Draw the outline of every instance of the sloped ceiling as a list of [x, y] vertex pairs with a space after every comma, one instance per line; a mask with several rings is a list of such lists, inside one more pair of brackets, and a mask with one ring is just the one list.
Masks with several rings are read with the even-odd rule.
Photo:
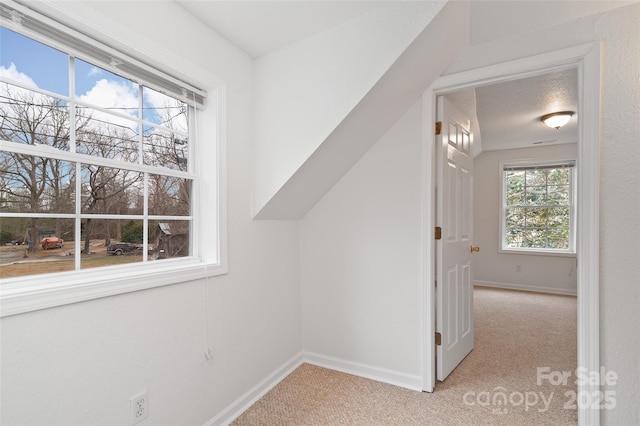
[[[465, 2], [448, 2], [353, 109], [272, 197], [260, 208], [255, 217], [259, 219], [301, 219], [384, 134], [421, 96], [430, 85], [468, 45], [469, 35], [468, 31], [469, 5]], [[444, 38], [448, 43], [436, 42]]]
[[[206, 2], [179, 0], [179, 5], [257, 59], [257, 81], [264, 87], [263, 66], [290, 54], [291, 48], [336, 28], [361, 20], [358, 16], [377, 16], [386, 25], [393, 15], [375, 11], [397, 3], [397, 10], [412, 10], [420, 3], [426, 12], [421, 18], [413, 15], [413, 22], [428, 17], [411, 37], [392, 58], [382, 50], [385, 39], [371, 52], [374, 68], [379, 68], [381, 60], [388, 61], [367, 87], [361, 87], [357, 98], [343, 100], [346, 105], [325, 105], [325, 111], [340, 111], [341, 117], [331, 117], [330, 127], [317, 134], [309, 134], [308, 130], [319, 123], [310, 122], [296, 138], [310, 147], [307, 154], [293, 164], [272, 162], [265, 171], [263, 156], [254, 154], [254, 169], [260, 176], [254, 179], [254, 205], [255, 219], [300, 219], [362, 156], [421, 95], [425, 90], [469, 44], [469, 4], [465, 2], [448, 2], [441, 0], [414, 2], [321, 1], [299, 2]], [[265, 135], [254, 124], [255, 146], [270, 155], [269, 146], [272, 142], [280, 148], [286, 147], [277, 133]], [[266, 122], [271, 128], [275, 120], [299, 112], [272, 108], [262, 111], [258, 103], [256, 117], [263, 117], [258, 123]], [[385, 25], [379, 25], [366, 34], [351, 30], [346, 41], [371, 44], [371, 36], [381, 37], [380, 31]], [[314, 85], [316, 81], [295, 75], [293, 79], [298, 84]], [[294, 135], [288, 135], [288, 140], [292, 149], [301, 149]], [[304, 118], [322, 122], [326, 117], [307, 114]], [[278, 128], [289, 130], [290, 120], [280, 124]], [[299, 105], [276, 98], [280, 105]], [[275, 76], [275, 85], [288, 83]], [[267, 191], [263, 190], [265, 178], [270, 179]], [[278, 116], [264, 119], [264, 111]], [[335, 63], [330, 66], [339, 70], [341, 63]], [[281, 178], [282, 170], [293, 170]], [[274, 174], [280, 183], [274, 186]], [[335, 85], [328, 83], [328, 91]], [[439, 43], [444, 38], [448, 43]], [[309, 52], [302, 52], [308, 58]]]

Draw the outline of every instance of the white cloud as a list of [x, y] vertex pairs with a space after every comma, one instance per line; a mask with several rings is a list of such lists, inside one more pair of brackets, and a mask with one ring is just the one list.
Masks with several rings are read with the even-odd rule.
[[34, 87], [38, 87], [34, 80], [26, 74], [22, 73], [23, 72], [18, 71], [14, 63], [11, 63], [8, 69], [3, 66], [0, 66], [0, 77], [10, 79], [20, 83]]
[[[138, 105], [138, 91], [136, 86], [132, 84], [123, 83], [101, 79], [85, 94], [78, 97], [79, 101], [88, 103], [103, 108], [125, 113], [130, 115], [136, 117]], [[106, 121], [118, 125], [133, 128], [138, 127], [135, 122], [118, 117], [99, 111], [92, 111], [92, 119]]]
[[81, 101], [93, 104], [101, 107], [110, 109], [117, 108], [127, 109], [127, 111], [135, 110], [138, 106], [138, 92], [136, 87], [130, 84], [125, 84], [102, 79], [96, 82], [95, 86], [86, 93], [78, 98]]
[[102, 70], [99, 68], [95, 66], [93, 66], [89, 71], [87, 75], [92, 77], [98, 75], [102, 74]]

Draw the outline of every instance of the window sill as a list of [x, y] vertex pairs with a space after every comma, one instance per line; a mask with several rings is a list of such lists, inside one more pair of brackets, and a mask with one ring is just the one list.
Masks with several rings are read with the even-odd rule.
[[564, 251], [546, 251], [542, 250], [512, 249], [499, 249], [498, 252], [500, 254], [505, 254], [528, 255], [547, 256], [552, 257], [567, 257], [576, 258], [576, 252]]
[[3, 281], [0, 287], [0, 317], [8, 316], [110, 296], [205, 278], [225, 274], [227, 269], [219, 264], [203, 264], [197, 259], [176, 261], [166, 261], [167, 265], [151, 268], [147, 265], [137, 265], [116, 270], [110, 268], [108, 273], [100, 269], [78, 272], [47, 274]]

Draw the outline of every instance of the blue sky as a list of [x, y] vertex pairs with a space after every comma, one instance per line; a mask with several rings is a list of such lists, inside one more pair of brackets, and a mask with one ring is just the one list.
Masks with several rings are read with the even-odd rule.
[[68, 55], [41, 44], [4, 28], [0, 26], [0, 65], [7, 69], [13, 62], [16, 66], [17, 70], [31, 77], [40, 88], [62, 94], [68, 95]]
[[[69, 55], [0, 26], [0, 72], [8, 78], [28, 84], [33, 84], [42, 89], [69, 97]], [[138, 113], [139, 95], [138, 85], [124, 78], [79, 59], [75, 59], [75, 94], [78, 99], [107, 109], [116, 110], [137, 117]], [[144, 94], [144, 119], [159, 124], [163, 122], [162, 116], [173, 116], [177, 110], [167, 107], [168, 97], [145, 87]], [[180, 127], [186, 128], [186, 118]]]
[[[0, 65], [7, 69], [13, 64], [18, 72], [25, 74], [31, 78], [39, 88], [69, 96], [69, 59], [68, 55], [52, 48], [0, 26]], [[76, 71], [75, 80], [77, 96], [85, 95], [93, 89], [99, 80], [104, 79], [124, 85], [131, 84], [128, 80], [80, 60], [75, 60]]]

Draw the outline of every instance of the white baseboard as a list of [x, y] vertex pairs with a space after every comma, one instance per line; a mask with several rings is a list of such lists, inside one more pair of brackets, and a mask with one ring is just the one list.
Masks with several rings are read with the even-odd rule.
[[303, 355], [301, 352], [286, 362], [246, 393], [237, 399], [226, 408], [204, 424], [204, 426], [225, 426], [231, 423], [252, 405], [303, 363]]
[[565, 295], [576, 296], [578, 291], [574, 289], [567, 289], [551, 287], [534, 286], [530, 285], [524, 285], [509, 283], [503, 283], [488, 281], [483, 281], [475, 280], [474, 283], [475, 286], [479, 286], [499, 288], [506, 289], [526, 291], [544, 293], [548, 293]]
[[303, 363], [306, 363], [382, 382], [417, 391], [422, 391], [422, 377], [418, 375], [413, 375], [363, 364], [311, 352], [302, 352], [291, 359], [278, 368], [253, 388], [237, 399], [215, 416], [206, 422], [203, 426], [226, 426], [231, 423], [252, 405]]
[[310, 352], [303, 352], [303, 362], [314, 365], [362, 377], [381, 382], [387, 383], [417, 391], [422, 391], [423, 383], [422, 375], [413, 375], [369, 365], [359, 363]]

